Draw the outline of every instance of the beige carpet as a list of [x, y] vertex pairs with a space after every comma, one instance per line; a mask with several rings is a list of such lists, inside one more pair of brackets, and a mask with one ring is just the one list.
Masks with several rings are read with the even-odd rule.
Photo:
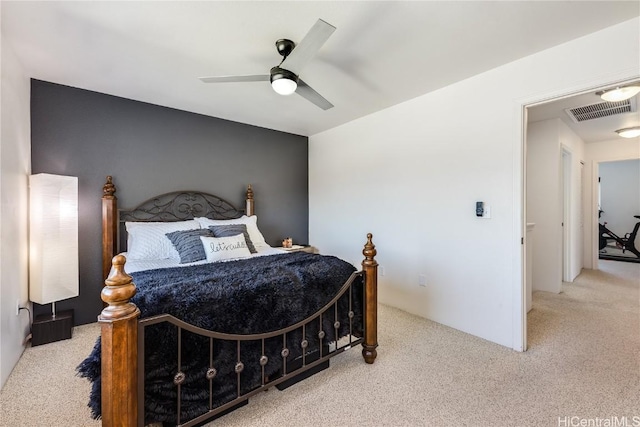
[[[282, 392], [272, 389], [253, 398], [248, 405], [218, 420], [210, 425], [237, 426], [556, 426], [591, 420], [621, 420], [624, 416], [631, 427], [635, 419], [640, 424], [640, 265], [611, 261], [601, 261], [602, 271], [585, 270], [573, 284], [565, 284], [562, 294], [535, 293], [529, 324], [530, 351], [520, 353], [386, 306], [380, 306], [379, 357], [374, 365], [363, 364], [359, 347], [332, 359], [331, 368]], [[0, 395], [0, 426], [94, 426], [100, 423], [91, 420], [86, 405], [89, 383], [74, 376], [74, 368], [89, 352], [99, 331], [95, 324], [75, 328], [73, 339], [27, 349]]]

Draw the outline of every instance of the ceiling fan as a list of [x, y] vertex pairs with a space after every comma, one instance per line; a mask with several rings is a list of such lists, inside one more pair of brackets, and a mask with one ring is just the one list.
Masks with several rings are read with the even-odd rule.
[[324, 110], [330, 109], [334, 106], [299, 77], [302, 69], [337, 28], [320, 19], [317, 21], [298, 45], [288, 39], [278, 39], [275, 44], [278, 52], [283, 58], [279, 65], [272, 67], [269, 74], [201, 77], [202, 81], [206, 83], [247, 82], [270, 81], [274, 91], [282, 95], [289, 95], [295, 92]]

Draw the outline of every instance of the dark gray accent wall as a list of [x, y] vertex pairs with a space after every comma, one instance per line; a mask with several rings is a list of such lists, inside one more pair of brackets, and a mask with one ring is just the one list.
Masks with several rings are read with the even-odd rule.
[[[300, 136], [70, 87], [37, 80], [31, 81], [32, 172], [77, 176], [79, 180], [80, 297], [56, 303], [56, 310], [74, 309], [76, 324], [93, 323], [103, 307], [99, 294], [103, 286], [101, 274], [101, 194], [106, 175], [113, 176], [120, 208], [130, 208], [158, 194], [182, 190], [198, 190], [215, 194], [243, 208], [246, 185], [251, 183], [255, 193], [255, 202], [258, 224], [268, 243], [278, 246], [283, 237], [292, 236], [295, 242], [303, 243], [308, 241], [308, 138]], [[50, 306], [36, 306], [35, 314], [50, 313]]]

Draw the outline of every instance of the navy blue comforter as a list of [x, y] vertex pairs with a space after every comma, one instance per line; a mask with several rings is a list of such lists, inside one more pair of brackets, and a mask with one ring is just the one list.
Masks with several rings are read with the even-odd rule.
[[[141, 309], [141, 318], [165, 313], [196, 326], [212, 331], [236, 334], [250, 334], [274, 331], [296, 323], [312, 315], [330, 301], [355, 270], [352, 265], [335, 257], [297, 252], [220, 263], [145, 271], [132, 274], [138, 292], [132, 300]], [[177, 328], [167, 324], [158, 324], [147, 328], [145, 335], [145, 422], [175, 422], [177, 391], [172, 379], [177, 371]], [[209, 382], [204, 375], [209, 366], [209, 339], [187, 332], [182, 333], [182, 370], [186, 375], [181, 394], [181, 416], [183, 421], [207, 412], [209, 403]], [[236, 343], [217, 340], [214, 344], [214, 366], [219, 372], [213, 382], [215, 408], [237, 396], [237, 382], [234, 367], [237, 360]], [[245, 342], [241, 347], [242, 362], [246, 365], [240, 380], [243, 394], [261, 384], [260, 343]], [[89, 379], [93, 384], [89, 405], [95, 418], [100, 418], [100, 339], [91, 353], [77, 368], [80, 375]], [[282, 365], [282, 337], [267, 340], [265, 353], [270, 358], [264, 370], [267, 376], [277, 377]], [[362, 286], [358, 281], [353, 295], [355, 332], [362, 329]], [[300, 355], [299, 344], [303, 338], [301, 329], [287, 335], [287, 346], [292, 350], [287, 360], [292, 360]], [[348, 297], [340, 299], [338, 319], [342, 324], [340, 334], [348, 333]], [[318, 331], [318, 325], [307, 325], [305, 335], [311, 344], [307, 351], [312, 350]], [[332, 331], [335, 319], [331, 315], [323, 316], [323, 330]]]

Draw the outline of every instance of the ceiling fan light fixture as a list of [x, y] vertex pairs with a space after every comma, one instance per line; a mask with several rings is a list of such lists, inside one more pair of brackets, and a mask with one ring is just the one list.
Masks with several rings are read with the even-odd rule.
[[631, 86], [617, 87], [614, 89], [606, 90], [596, 93], [604, 100], [610, 102], [617, 102], [625, 100], [630, 98], [634, 96], [640, 92], [640, 85], [629, 85]]
[[295, 92], [297, 88], [297, 83], [293, 80], [285, 78], [280, 78], [271, 82], [272, 87], [276, 93], [287, 96]]
[[619, 136], [626, 138], [632, 138], [640, 136], [640, 126], [636, 126], [632, 127], [626, 128], [616, 130], [616, 134], [617, 132]]
[[284, 95], [289, 95], [295, 92], [297, 88], [298, 77], [293, 73], [288, 70], [277, 67], [272, 67], [270, 74], [270, 80], [272, 87], [277, 94]]

